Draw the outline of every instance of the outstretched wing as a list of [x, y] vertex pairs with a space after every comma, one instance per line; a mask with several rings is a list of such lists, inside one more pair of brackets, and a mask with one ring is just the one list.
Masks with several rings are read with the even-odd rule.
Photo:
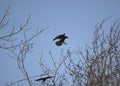
[[44, 79], [42, 78], [38, 78], [40, 79], [36, 79], [35, 81], [39, 81]]
[[65, 32], [64, 34], [61, 34], [55, 37], [53, 40], [54, 42], [54, 40], [63, 38], [65, 36]]
[[44, 82], [48, 79], [53, 77], [49, 76], [47, 77], [40, 78], [36, 80], [34, 81], [43, 81]]

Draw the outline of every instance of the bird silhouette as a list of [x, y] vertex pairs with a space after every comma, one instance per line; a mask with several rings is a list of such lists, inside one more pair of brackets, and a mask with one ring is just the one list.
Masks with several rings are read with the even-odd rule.
[[41, 78], [34, 80], [37, 81], [41, 81], [45, 82], [47, 79], [52, 78], [54, 78], [52, 76], [49, 76]]
[[58, 39], [60, 40], [56, 41], [56, 45], [58, 46], [61, 46], [63, 43], [66, 44], [65, 41], [66, 38], [68, 38], [67, 35], [66, 37], [64, 32], [63, 34], [61, 34], [57, 36], [53, 39], [53, 41]]

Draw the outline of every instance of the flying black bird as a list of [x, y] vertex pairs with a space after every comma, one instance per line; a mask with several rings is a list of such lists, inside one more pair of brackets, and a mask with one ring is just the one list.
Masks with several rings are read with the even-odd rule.
[[54, 77], [48, 76], [46, 77], [40, 78], [34, 81], [41, 81], [45, 82], [47, 79], [52, 78]]
[[57, 36], [53, 39], [53, 41], [57, 39], [63, 39], [64, 37], [64, 39], [69, 37], [65, 36], [65, 33], [64, 33], [62, 34], [61, 34]]
[[63, 42], [65, 44], [66, 44], [65, 41], [66, 37], [67, 38], [69, 37], [65, 36], [65, 32], [64, 34], [61, 34], [57, 36], [53, 39], [53, 41], [58, 39], [60, 40], [56, 41], [56, 45], [58, 46], [61, 46]]

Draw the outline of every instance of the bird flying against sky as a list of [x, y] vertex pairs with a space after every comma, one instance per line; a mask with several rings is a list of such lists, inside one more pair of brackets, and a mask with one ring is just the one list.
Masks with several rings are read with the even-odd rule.
[[48, 76], [46, 77], [41, 78], [34, 80], [37, 81], [41, 81], [45, 82], [47, 79], [52, 78], [52, 76]]
[[63, 34], [61, 34], [57, 36], [52, 40], [54, 41], [55, 40], [59, 40], [57, 41], [56, 41], [56, 45], [59, 46], [61, 46], [63, 43], [66, 44], [65, 41], [66, 38], [68, 38], [67, 35], [66, 37], [64, 32]]

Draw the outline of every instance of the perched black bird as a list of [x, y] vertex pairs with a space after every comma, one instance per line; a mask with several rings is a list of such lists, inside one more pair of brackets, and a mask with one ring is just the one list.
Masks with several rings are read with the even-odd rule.
[[52, 78], [54, 78], [52, 76], [48, 76], [46, 77], [40, 78], [34, 81], [41, 81], [45, 82], [47, 79]]
[[65, 36], [65, 32], [64, 34], [61, 34], [57, 36], [53, 39], [53, 41], [58, 39], [60, 40], [56, 41], [56, 45], [59, 46], [61, 46], [63, 43], [66, 44], [65, 41], [66, 37], [67, 38], [69, 37]]

